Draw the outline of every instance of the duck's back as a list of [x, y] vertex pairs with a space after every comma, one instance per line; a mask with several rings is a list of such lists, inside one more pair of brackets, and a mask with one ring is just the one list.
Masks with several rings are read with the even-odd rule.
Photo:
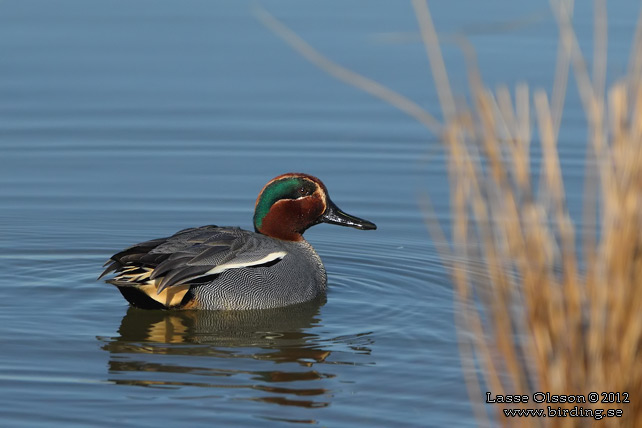
[[135, 245], [113, 256], [103, 275], [113, 271], [117, 274], [110, 282], [118, 287], [122, 294], [132, 305], [149, 308], [254, 309], [274, 308], [308, 301], [326, 292], [326, 275], [322, 262], [310, 244], [304, 240], [295, 242], [276, 239], [237, 228], [204, 226], [181, 231], [170, 237], [158, 239]]

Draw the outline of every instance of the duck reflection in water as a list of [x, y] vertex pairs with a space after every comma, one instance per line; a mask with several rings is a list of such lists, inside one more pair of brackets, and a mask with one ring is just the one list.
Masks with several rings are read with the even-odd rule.
[[[120, 384], [165, 388], [199, 387], [230, 388], [230, 394], [241, 398], [285, 405], [308, 407], [324, 407], [330, 403], [309, 399], [313, 397], [326, 398], [329, 394], [324, 381], [336, 377], [335, 373], [324, 373], [311, 368], [325, 361], [332, 354], [331, 348], [347, 346], [354, 354], [369, 355], [369, 333], [346, 337], [322, 339], [313, 330], [320, 325], [320, 308], [325, 302], [325, 296], [312, 301], [283, 308], [237, 311], [178, 311], [146, 310], [130, 307], [121, 322], [117, 337], [98, 339], [104, 342], [102, 348], [110, 353], [109, 372], [112, 377], [109, 381]], [[296, 382], [296, 388], [278, 387], [272, 384], [287, 386], [290, 382]], [[262, 392], [248, 394], [248, 390]], [[309, 384], [311, 388], [300, 388]]]

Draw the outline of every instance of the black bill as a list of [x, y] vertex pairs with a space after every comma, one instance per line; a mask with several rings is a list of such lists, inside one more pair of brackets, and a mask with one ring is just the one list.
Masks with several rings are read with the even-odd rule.
[[327, 208], [325, 212], [321, 217], [321, 221], [327, 223], [351, 227], [363, 230], [375, 230], [376, 226], [374, 223], [348, 214], [342, 211], [329, 199], [327, 199]]

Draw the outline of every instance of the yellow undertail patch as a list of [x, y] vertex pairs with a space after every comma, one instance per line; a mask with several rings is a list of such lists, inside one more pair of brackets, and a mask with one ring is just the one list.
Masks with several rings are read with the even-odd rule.
[[154, 300], [168, 307], [181, 305], [180, 304], [190, 287], [189, 283], [165, 288], [160, 294], [157, 294], [157, 283], [160, 282], [155, 280], [150, 283], [138, 286], [138, 288]]
[[[157, 286], [163, 278], [157, 278], [153, 280], [149, 279], [154, 269], [138, 266], [125, 266], [117, 276], [117, 280], [131, 284], [143, 292], [152, 299], [167, 307], [179, 306], [190, 287], [189, 283], [165, 288], [161, 293], [157, 294]], [[143, 272], [140, 272], [142, 268]]]

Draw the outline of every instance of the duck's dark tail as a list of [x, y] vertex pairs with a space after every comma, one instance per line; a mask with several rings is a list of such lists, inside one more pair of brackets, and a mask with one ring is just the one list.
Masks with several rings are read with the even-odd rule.
[[167, 237], [138, 244], [124, 250], [112, 256], [105, 264], [106, 268], [98, 280], [111, 273], [115, 273], [114, 277], [105, 281], [116, 286], [127, 301], [133, 306], [146, 309], [163, 309], [183, 306], [183, 300], [189, 289], [189, 285], [170, 287], [158, 293], [158, 286], [163, 278], [150, 278], [155, 268], [160, 263], [168, 258], [169, 254], [165, 253], [155, 254], [150, 251], [167, 241]]

